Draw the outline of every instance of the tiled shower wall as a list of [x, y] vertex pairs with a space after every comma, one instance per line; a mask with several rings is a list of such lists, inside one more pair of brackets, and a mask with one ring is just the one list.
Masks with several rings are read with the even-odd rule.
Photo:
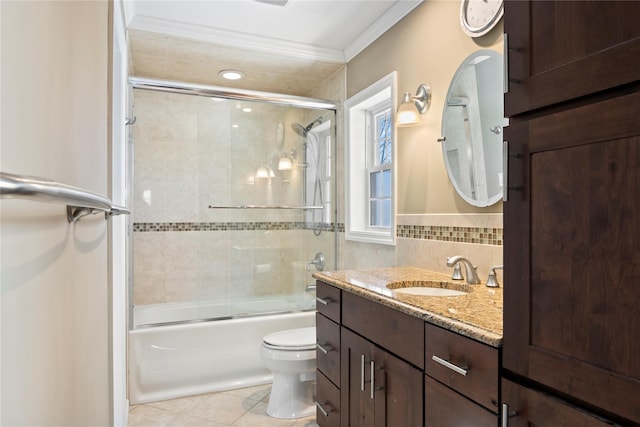
[[[323, 232], [320, 238], [315, 238], [304, 222], [303, 210], [210, 209], [209, 206], [268, 205], [302, 205], [302, 168], [296, 167], [291, 171], [277, 171], [277, 161], [280, 155], [294, 150], [297, 162], [301, 162], [303, 139], [291, 130], [291, 122], [307, 123], [304, 110], [255, 102], [216, 99], [135, 89], [134, 103], [137, 120], [134, 126], [134, 217], [134, 305], [184, 301], [225, 299], [253, 295], [275, 295], [303, 292], [305, 285], [312, 282], [311, 273], [306, 271], [306, 261], [322, 250], [333, 263], [333, 232]], [[275, 172], [272, 178], [255, 178], [259, 166], [268, 166]]]

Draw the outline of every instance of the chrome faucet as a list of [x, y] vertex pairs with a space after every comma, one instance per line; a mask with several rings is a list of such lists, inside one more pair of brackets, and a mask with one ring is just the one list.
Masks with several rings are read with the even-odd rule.
[[457, 270], [458, 276], [456, 276], [456, 271], [455, 266], [459, 263], [464, 264], [466, 272], [466, 279], [467, 283], [472, 284], [480, 284], [481, 282], [477, 273], [477, 266], [473, 266], [471, 262], [466, 258], [462, 256], [454, 256], [447, 259], [447, 267], [454, 267], [454, 275], [455, 277], [451, 277], [455, 280], [459, 280], [463, 278], [459, 276], [459, 269]]
[[497, 279], [495, 270], [498, 269], [503, 269], [503, 265], [499, 265], [495, 266], [491, 266], [490, 270], [486, 284], [487, 287], [500, 287], [499, 283]]

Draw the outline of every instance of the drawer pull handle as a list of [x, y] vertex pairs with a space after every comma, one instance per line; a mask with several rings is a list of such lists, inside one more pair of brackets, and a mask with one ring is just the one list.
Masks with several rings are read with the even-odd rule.
[[502, 404], [501, 423], [501, 427], [508, 427], [508, 417], [509, 419], [508, 412], [508, 404], [504, 403]]
[[375, 389], [375, 361], [371, 359], [370, 366], [371, 383], [370, 392], [370, 397], [372, 401], [375, 397], [374, 395]]
[[361, 355], [361, 382], [360, 384], [362, 393], [365, 389], [365, 354]]
[[[329, 409], [328, 411], [322, 406], [324, 405], [316, 401], [316, 406], [318, 409], [323, 415], [323, 416], [327, 417], [332, 410], [333, 409]], [[325, 405], [328, 403], [326, 402], [323, 404]]]
[[321, 344], [317, 343], [316, 344], [316, 348], [326, 355], [330, 351], [332, 350], [332, 347], [329, 345], [322, 346]]
[[435, 355], [432, 355], [432, 360], [452, 370], [461, 375], [466, 376], [468, 372], [468, 367], [467, 369], [463, 368], [451, 363], [450, 362]]
[[327, 305], [333, 301], [329, 298], [324, 299], [316, 296], [316, 301], [324, 305]]

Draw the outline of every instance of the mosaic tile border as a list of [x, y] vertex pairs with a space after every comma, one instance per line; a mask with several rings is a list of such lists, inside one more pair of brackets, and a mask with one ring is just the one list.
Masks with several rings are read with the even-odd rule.
[[[411, 225], [396, 225], [396, 237], [402, 238], [480, 244], [503, 246], [503, 228], [467, 227]], [[180, 222], [158, 223], [133, 223], [133, 232], [202, 231], [272, 231], [295, 230], [317, 230], [319, 225], [308, 222], [292, 222]], [[332, 232], [337, 231], [341, 233], [345, 232], [345, 223], [329, 224], [322, 223], [319, 228], [323, 231]]]
[[406, 238], [455, 242], [503, 246], [503, 228], [466, 227], [442, 226], [404, 225], [397, 225], [396, 230], [397, 237], [402, 238]]

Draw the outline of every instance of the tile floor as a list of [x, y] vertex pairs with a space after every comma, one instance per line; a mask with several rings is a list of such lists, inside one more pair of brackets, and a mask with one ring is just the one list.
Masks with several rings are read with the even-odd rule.
[[315, 416], [294, 420], [281, 420], [272, 418], [267, 415], [266, 411], [271, 385], [265, 385], [163, 401], [132, 406], [129, 411], [129, 427], [230, 427], [316, 427]]

